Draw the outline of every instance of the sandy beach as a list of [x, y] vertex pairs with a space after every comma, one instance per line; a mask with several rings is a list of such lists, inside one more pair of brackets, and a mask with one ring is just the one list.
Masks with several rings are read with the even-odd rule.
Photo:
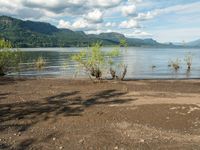
[[99, 83], [93, 83], [89, 80], [49, 79], [45, 78], [39, 79], [22, 79], [0, 78], [0, 149], [33, 150], [58, 150], [56, 149], [72, 150], [76, 149], [91, 150], [97, 149], [114, 150], [173, 150], [200, 150], [200, 80], [146, 80], [124, 81], [103, 81]]

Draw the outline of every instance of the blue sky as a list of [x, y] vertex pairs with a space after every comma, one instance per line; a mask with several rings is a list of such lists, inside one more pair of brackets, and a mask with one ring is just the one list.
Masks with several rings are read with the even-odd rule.
[[68, 28], [72, 30], [83, 31], [89, 34], [91, 33], [98, 34], [102, 32], [118, 32], [124, 34], [129, 37], [138, 38], [153, 38], [160, 42], [186, 42], [198, 39], [200, 38], [200, 0], [0, 0], [0, 15], [6, 15], [26, 20], [31, 20], [48, 22], [60, 28]]

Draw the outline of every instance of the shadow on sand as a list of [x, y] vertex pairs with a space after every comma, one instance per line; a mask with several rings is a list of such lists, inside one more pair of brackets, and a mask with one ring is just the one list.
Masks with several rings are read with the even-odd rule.
[[[44, 98], [40, 100], [29, 102], [12, 103], [6, 104], [0, 104], [0, 132], [6, 131], [8, 129], [14, 130], [16, 132], [23, 132], [33, 125], [41, 121], [49, 119], [55, 119], [60, 116], [64, 117], [71, 116], [81, 116], [83, 111], [89, 107], [96, 105], [120, 104], [127, 103], [136, 99], [119, 99], [119, 97], [125, 94], [124, 92], [120, 92], [115, 90], [105, 90], [90, 96], [88, 96], [92, 98], [86, 99], [82, 98], [79, 91], [76, 91], [61, 93], [60, 94]], [[17, 149], [25, 149], [34, 143], [34, 139], [28, 139], [18, 144]], [[2, 145], [1, 143], [0, 148], [2, 149], [6, 149], [10, 147], [9, 145]], [[5, 93], [0, 95], [0, 99], [5, 98], [3, 97], [10, 93]]]
[[[18, 103], [0, 104], [0, 131], [2, 131], [8, 128], [12, 128], [20, 132], [24, 131], [32, 125], [37, 123], [37, 122], [49, 119], [55, 119], [59, 116], [80, 116], [85, 109], [94, 105], [118, 104], [120, 104], [128, 102], [133, 100], [135, 99], [119, 99], [119, 96], [126, 94], [126, 93], [115, 91], [117, 90], [105, 90], [107, 91], [103, 91], [91, 96], [92, 98], [84, 100], [84, 99], [80, 97], [79, 92], [79, 91], [68, 92], [53, 96], [44, 98], [44, 99], [39, 101], [23, 102]], [[29, 123], [23, 124], [24, 123], [17, 124], [16, 121], [17, 119], [17, 122], [29, 120]], [[0, 99], [4, 98], [5, 93], [0, 95]]]

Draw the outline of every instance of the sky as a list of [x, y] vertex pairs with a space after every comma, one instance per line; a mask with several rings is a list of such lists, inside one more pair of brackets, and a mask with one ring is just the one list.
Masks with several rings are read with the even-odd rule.
[[25, 20], [29, 20], [47, 22], [52, 24], [59, 28], [67, 28], [76, 31], [83, 31], [89, 34], [98, 34], [104, 32], [116, 32], [121, 33], [128, 37], [137, 38], [152, 38], [160, 42], [186, 42], [195, 40], [200, 38], [200, 0], [0, 0], [0, 15], [5, 15]]

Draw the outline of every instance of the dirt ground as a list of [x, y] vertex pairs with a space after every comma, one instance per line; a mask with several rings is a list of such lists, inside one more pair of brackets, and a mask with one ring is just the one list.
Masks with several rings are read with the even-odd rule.
[[16, 79], [0, 78], [0, 149], [27, 150], [117, 150], [200, 150], [200, 80], [149, 80], [127, 81], [120, 82], [116, 81], [104, 81], [95, 84], [88, 80], [46, 79]]

